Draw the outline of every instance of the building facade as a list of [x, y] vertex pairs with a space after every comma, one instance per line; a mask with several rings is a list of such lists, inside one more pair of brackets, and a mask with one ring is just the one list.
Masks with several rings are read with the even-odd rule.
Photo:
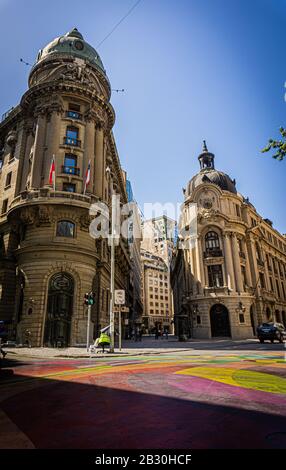
[[170, 288], [169, 269], [164, 259], [141, 248], [142, 278], [143, 315], [143, 325], [145, 333], [154, 333], [156, 329], [163, 331], [167, 329], [169, 332], [173, 332], [173, 320], [172, 297]]
[[144, 314], [144, 321], [150, 332], [156, 327], [162, 329], [167, 328], [169, 332], [173, 333], [173, 299], [170, 281], [170, 265], [176, 237], [177, 226], [176, 221], [164, 215], [163, 216], [154, 218], [144, 221], [142, 229], [143, 235], [141, 246], [142, 272], [143, 284]]
[[128, 230], [129, 232], [128, 237], [128, 241], [130, 256], [131, 267], [130, 276], [130, 283], [129, 287], [130, 297], [129, 310], [128, 327], [124, 330], [128, 332], [128, 337], [136, 326], [142, 325], [143, 304], [142, 301], [142, 289], [141, 291], [142, 281], [141, 256], [140, 254], [142, 238], [141, 216], [139, 208], [134, 198], [131, 182], [126, 178], [126, 185], [127, 197], [130, 209], [130, 216]]
[[[178, 244], [173, 257], [171, 279], [174, 297], [175, 323], [176, 332], [181, 337], [207, 338], [216, 337], [249, 338], [255, 335], [257, 325], [265, 321], [275, 321], [286, 324], [286, 237], [275, 230], [270, 220], [262, 218], [251, 203], [236, 190], [236, 182], [224, 173], [215, 169], [214, 162], [214, 155], [208, 151], [205, 142], [203, 150], [199, 157], [200, 172], [191, 179], [184, 191], [185, 199], [183, 205], [179, 230], [179, 240], [183, 245]], [[196, 235], [189, 229], [194, 223], [195, 214]]]
[[[87, 313], [83, 301], [85, 292], [95, 291], [96, 301], [92, 308], [92, 335], [97, 335], [99, 329], [109, 323], [110, 279], [110, 250], [106, 239], [95, 239], [90, 236], [89, 228], [92, 217], [89, 211], [92, 203], [101, 201], [110, 206], [111, 195], [113, 191], [119, 194], [123, 203], [127, 202], [125, 183], [112, 131], [115, 118], [114, 111], [110, 103], [111, 87], [100, 57], [75, 28], [65, 35], [55, 39], [39, 52], [36, 62], [29, 74], [29, 89], [23, 96], [19, 105], [6, 115], [0, 126], [1, 169], [0, 178], [0, 230], [1, 250], [0, 273], [1, 286], [0, 317], [10, 325], [10, 336], [15, 336], [20, 344], [28, 341], [33, 346], [75, 345], [86, 342]], [[127, 242], [121, 240], [116, 250], [116, 262], [115, 283], [117, 288], [128, 289], [130, 262]]]

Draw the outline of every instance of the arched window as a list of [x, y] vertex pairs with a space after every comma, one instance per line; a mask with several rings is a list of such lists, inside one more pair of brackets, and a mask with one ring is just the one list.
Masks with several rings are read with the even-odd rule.
[[59, 221], [57, 224], [56, 236], [72, 238], [76, 237], [75, 236], [75, 225], [73, 222], [65, 220], [61, 220], [63, 221]]
[[63, 272], [59, 272], [52, 276], [49, 282], [48, 297], [45, 330], [44, 344], [47, 346], [69, 346], [70, 342], [71, 325], [73, 309], [74, 281], [70, 274]]
[[215, 250], [220, 248], [219, 237], [217, 233], [213, 231], [211, 231], [207, 233], [205, 237], [205, 242], [206, 250], [208, 251]]

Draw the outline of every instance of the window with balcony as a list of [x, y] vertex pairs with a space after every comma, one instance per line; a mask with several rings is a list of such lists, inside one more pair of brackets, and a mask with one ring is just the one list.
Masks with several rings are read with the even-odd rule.
[[80, 170], [77, 166], [77, 156], [73, 154], [65, 154], [64, 164], [62, 167], [62, 173], [75, 175], [78, 176], [79, 176], [80, 172]]
[[64, 220], [57, 222], [56, 236], [72, 238], [76, 237], [75, 236], [75, 224], [72, 222]]
[[205, 249], [206, 247], [205, 257], [212, 256], [222, 256], [222, 252], [220, 248], [220, 246], [219, 237], [217, 233], [213, 231], [211, 231], [206, 234], [205, 239]]
[[220, 265], [211, 265], [209, 266], [208, 267], [208, 271], [209, 287], [222, 287], [223, 285], [223, 279], [222, 266]]
[[63, 183], [63, 191], [74, 193], [76, 192], [76, 185], [72, 183]]
[[70, 103], [69, 104], [69, 108], [67, 112], [66, 111], [66, 116], [72, 118], [72, 119], [76, 119], [80, 120], [82, 119], [82, 115], [80, 112], [80, 107], [78, 104]]
[[64, 139], [65, 144], [69, 145], [74, 146], [80, 147], [81, 143], [79, 139], [78, 140], [79, 134], [79, 130], [77, 127], [69, 126], [68, 126], [66, 130], [66, 135]]

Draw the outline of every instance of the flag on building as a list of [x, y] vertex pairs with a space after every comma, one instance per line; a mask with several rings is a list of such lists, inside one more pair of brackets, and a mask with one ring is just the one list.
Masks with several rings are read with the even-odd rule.
[[88, 166], [86, 171], [85, 180], [84, 190], [84, 194], [86, 193], [86, 189], [90, 181], [91, 169], [91, 161], [89, 160]]
[[53, 156], [50, 169], [49, 176], [49, 184], [52, 185], [54, 190], [55, 190], [56, 177], [55, 170], [55, 155], [53, 155]]

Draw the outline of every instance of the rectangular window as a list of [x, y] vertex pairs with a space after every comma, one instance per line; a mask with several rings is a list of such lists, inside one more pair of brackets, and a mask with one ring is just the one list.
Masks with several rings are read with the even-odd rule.
[[63, 191], [74, 193], [76, 192], [76, 185], [71, 183], [63, 183]]
[[239, 322], [241, 323], [245, 323], [245, 318], [243, 313], [240, 313], [239, 316]]
[[6, 177], [5, 189], [11, 186], [12, 174], [12, 172], [9, 172]]
[[210, 265], [209, 267], [208, 265], [208, 270], [209, 286], [212, 287], [222, 287], [223, 285], [223, 281], [222, 266], [220, 265]]
[[272, 277], [269, 277], [271, 291], [274, 292], [273, 283]]
[[65, 154], [64, 164], [62, 168], [62, 172], [66, 174], [71, 174], [79, 176], [79, 169], [77, 166], [77, 156], [73, 154]]
[[259, 274], [260, 284], [261, 288], [265, 288], [265, 285], [264, 274], [260, 272]]
[[65, 143], [65, 144], [79, 147], [81, 144], [81, 143], [78, 139], [79, 133], [79, 129], [75, 127], [69, 126], [68, 126], [66, 130]]
[[66, 113], [66, 116], [71, 118], [74, 119], [82, 119], [82, 116], [80, 112], [80, 107], [78, 104], [70, 103], [69, 103], [69, 109]]
[[278, 280], [276, 280], [276, 284], [278, 297], [281, 297], [280, 289]]
[[236, 213], [237, 217], [240, 217], [241, 216], [240, 212], [240, 208], [239, 205], [236, 204], [235, 207], [236, 205]]
[[197, 324], [201, 324], [201, 319], [200, 315], [197, 315], [196, 318]]
[[4, 199], [6, 200], [3, 200], [2, 207], [2, 214], [5, 214], [7, 212], [8, 204], [8, 199]]

